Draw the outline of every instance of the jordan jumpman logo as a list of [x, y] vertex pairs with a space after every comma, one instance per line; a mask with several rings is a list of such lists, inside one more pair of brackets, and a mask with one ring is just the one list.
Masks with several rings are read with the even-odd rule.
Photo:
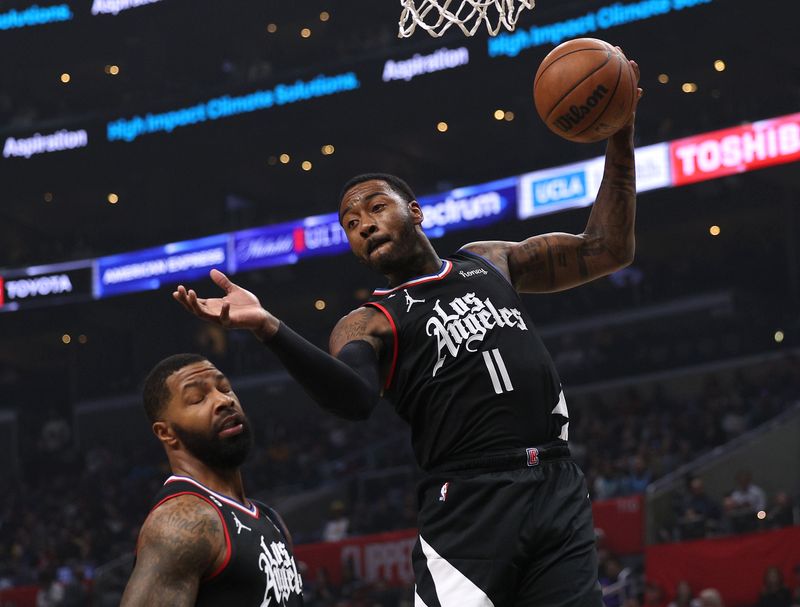
[[232, 512], [233, 517], [237, 528], [237, 535], [239, 535], [242, 529], [245, 529], [249, 531], [252, 531], [252, 529], [242, 524], [240, 520], [238, 518], [235, 513]]
[[416, 303], [424, 303], [425, 299], [419, 300], [412, 298], [407, 290], [404, 290], [406, 299], [407, 308], [407, 312], [409, 312], [412, 306]]

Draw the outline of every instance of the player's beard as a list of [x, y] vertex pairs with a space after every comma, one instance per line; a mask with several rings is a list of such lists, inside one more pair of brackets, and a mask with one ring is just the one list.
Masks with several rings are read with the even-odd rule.
[[246, 417], [242, 416], [242, 422], [243, 428], [241, 433], [230, 437], [220, 437], [216, 431], [212, 430], [208, 433], [191, 431], [173, 423], [172, 426], [176, 434], [186, 449], [200, 461], [211, 468], [218, 469], [231, 469], [240, 467], [246, 459], [253, 444], [253, 438], [249, 421]]
[[416, 230], [414, 223], [410, 220], [403, 223], [400, 232], [393, 236], [390, 244], [391, 250], [388, 254], [379, 256], [375, 259], [369, 257], [363, 262], [370, 268], [384, 275], [397, 273], [401, 273], [407, 268], [409, 263], [413, 258], [413, 252], [417, 237]]

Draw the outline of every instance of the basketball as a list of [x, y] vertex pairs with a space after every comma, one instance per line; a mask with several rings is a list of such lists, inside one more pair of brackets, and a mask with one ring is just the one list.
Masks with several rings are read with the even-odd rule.
[[534, 99], [537, 112], [551, 131], [568, 140], [581, 143], [595, 142], [607, 138], [623, 126], [630, 116], [637, 94], [636, 77], [627, 59], [612, 45], [602, 40], [590, 38], [581, 38], [565, 42], [553, 49], [543, 60], [536, 74], [534, 84]]

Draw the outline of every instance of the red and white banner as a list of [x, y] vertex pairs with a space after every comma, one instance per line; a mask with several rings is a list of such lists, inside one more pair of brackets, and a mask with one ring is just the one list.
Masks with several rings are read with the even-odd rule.
[[605, 547], [617, 555], [642, 554], [644, 547], [644, 503], [642, 494], [606, 500], [599, 500], [592, 503], [594, 523], [595, 529], [603, 529]]
[[716, 588], [721, 594], [726, 607], [749, 607], [757, 603], [764, 572], [768, 567], [775, 566], [782, 570], [785, 580], [792, 580], [793, 569], [800, 561], [800, 526], [778, 530], [726, 538], [650, 546], [646, 550], [645, 560], [647, 581], [657, 583], [667, 595], [667, 600], [672, 600], [678, 581], [687, 580], [695, 593], [706, 588]]
[[344, 569], [351, 567], [356, 579], [368, 582], [383, 581], [391, 585], [413, 586], [414, 578], [411, 562], [411, 553], [417, 537], [417, 531], [412, 529], [350, 538], [337, 542], [297, 545], [293, 551], [297, 561], [304, 564], [303, 577], [308, 580], [314, 580], [320, 567], [325, 569], [331, 582], [337, 585], [341, 583]]
[[800, 160], [800, 113], [789, 115], [681, 139], [670, 143], [670, 155], [672, 167], [672, 185], [677, 186], [753, 170], [773, 165]]

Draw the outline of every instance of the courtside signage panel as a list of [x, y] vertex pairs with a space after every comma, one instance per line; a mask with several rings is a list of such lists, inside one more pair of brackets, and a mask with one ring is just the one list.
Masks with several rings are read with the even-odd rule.
[[163, 284], [173, 285], [177, 281], [204, 278], [213, 267], [227, 272], [229, 234], [223, 234], [190, 241], [185, 241], [145, 250], [101, 258], [97, 259], [97, 273], [95, 285], [95, 295], [100, 298], [125, 293], [156, 289]]
[[418, 201], [422, 209], [424, 218], [422, 226], [428, 236], [434, 238], [442, 236], [446, 232], [491, 224], [511, 216], [516, 208], [518, 177], [456, 189], [446, 193], [433, 196], [420, 197]]
[[[669, 144], [661, 143], [635, 149], [636, 182], [636, 189], [638, 193], [671, 186], [672, 182], [669, 152]], [[597, 157], [587, 163], [587, 172], [591, 174], [589, 182], [598, 184], [598, 189], [601, 182], [605, 165], [605, 157]], [[591, 202], [596, 198], [597, 191], [592, 193]]]
[[0, 279], [0, 311], [10, 311], [38, 306], [92, 299], [92, 261], [83, 261], [32, 267], [2, 272]]
[[670, 159], [669, 144], [665, 143], [651, 145], [635, 149], [636, 179], [637, 192], [643, 192], [672, 186], [672, 179], [670, 167]]
[[677, 186], [753, 170], [800, 159], [800, 113], [790, 115], [677, 140], [670, 144], [673, 173], [673, 185]]
[[[518, 215], [519, 219], [590, 205], [595, 200], [601, 184], [605, 165], [605, 157], [597, 157], [584, 162], [548, 169], [524, 175], [520, 179]], [[661, 143], [635, 149], [637, 193], [672, 186], [669, 144]]]
[[298, 261], [298, 256], [295, 250], [295, 230], [303, 224], [296, 221], [273, 226], [267, 226], [233, 233], [233, 253], [230, 263], [230, 269], [232, 273], [260, 268], [293, 264]]
[[308, 217], [300, 221], [293, 230], [294, 242], [294, 250], [297, 256], [301, 258], [323, 255], [330, 255], [349, 250], [349, 245], [344, 231], [339, 223], [338, 212], [323, 215]]
[[534, 172], [524, 175], [520, 178], [518, 216], [521, 219], [587, 205], [593, 201], [599, 184], [595, 176], [597, 172], [589, 170], [590, 164], [596, 160]]

